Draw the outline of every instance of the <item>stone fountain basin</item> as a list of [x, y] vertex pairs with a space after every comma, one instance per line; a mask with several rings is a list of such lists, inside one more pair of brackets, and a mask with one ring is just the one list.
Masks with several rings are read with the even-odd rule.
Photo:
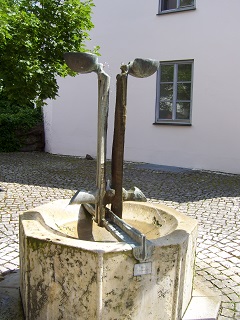
[[[100, 227], [94, 222], [90, 223], [89, 219], [84, 219], [79, 212], [79, 205], [74, 205], [68, 206], [66, 201], [66, 207], [62, 206], [63, 202], [59, 202], [59, 207], [55, 201], [52, 208], [48, 205], [44, 213], [44, 219], [46, 224], [54, 230], [59, 232], [64, 236], [68, 236], [82, 240], [89, 240], [105, 242], [119, 242], [116, 238], [109, 233], [105, 228]], [[138, 204], [135, 202], [125, 202], [123, 205], [123, 220], [133, 227], [137, 229], [142, 233], [146, 235], [149, 240], [157, 239], [172, 232], [177, 228], [178, 222], [177, 218], [172, 214], [168, 213], [153, 206]], [[91, 224], [92, 237], [88, 233], [83, 231], [82, 229], [88, 229]], [[92, 221], [90, 214], [89, 216]]]
[[153, 245], [152, 257], [147, 261], [138, 261], [134, 258], [130, 244], [118, 241], [103, 228], [98, 227], [93, 221], [91, 238], [89, 235], [89, 220], [86, 225], [86, 233], [80, 231], [85, 222], [80, 213], [79, 205], [68, 205], [69, 200], [59, 200], [28, 211], [20, 215], [20, 258], [21, 280], [20, 288], [26, 319], [107, 319], [145, 319], [170, 320], [181, 319], [191, 299], [197, 232], [197, 222], [171, 208], [158, 204], [130, 202], [123, 202], [123, 219], [146, 235]]

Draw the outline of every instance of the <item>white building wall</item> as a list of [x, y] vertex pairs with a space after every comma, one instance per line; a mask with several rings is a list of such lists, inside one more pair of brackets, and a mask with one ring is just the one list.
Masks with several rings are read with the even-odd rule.
[[[158, 0], [95, 0], [93, 20], [95, 28], [91, 34], [92, 41], [88, 44], [90, 49], [97, 45], [101, 46], [99, 61], [106, 64], [105, 71], [111, 75], [111, 85], [108, 144], [108, 157], [111, 157], [113, 118], [115, 103], [115, 77], [122, 62], [127, 63], [137, 57], [157, 59], [161, 61], [194, 59], [193, 93], [192, 126], [153, 125], [155, 119], [156, 75], [146, 79], [128, 78], [128, 96], [125, 159], [128, 160], [175, 166], [205, 169], [236, 173], [240, 173], [240, 150], [238, 143], [240, 132], [239, 120], [240, 116], [239, 93], [240, 55], [240, 22], [239, 18], [240, 4], [239, 0], [196, 0], [196, 10], [161, 15], [157, 15]], [[96, 151], [97, 104], [97, 77], [94, 73], [88, 75], [79, 75], [75, 78], [59, 79], [59, 98], [46, 107], [46, 115], [51, 121], [51, 125], [46, 126], [46, 152], [85, 156], [87, 152], [95, 157]]]

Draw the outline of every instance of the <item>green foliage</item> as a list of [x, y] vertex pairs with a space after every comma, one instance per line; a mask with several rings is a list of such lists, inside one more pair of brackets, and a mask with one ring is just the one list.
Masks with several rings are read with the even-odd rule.
[[8, 152], [17, 151], [21, 148], [21, 143], [17, 134], [17, 131], [26, 132], [33, 127], [38, 124], [42, 122], [42, 114], [41, 107], [34, 108], [34, 106], [30, 104], [31, 105], [22, 106], [15, 104], [11, 104], [8, 100], [3, 98], [3, 96], [0, 96], [0, 152]]
[[56, 80], [56, 76], [74, 75], [66, 65], [63, 59], [63, 53], [73, 51], [86, 51], [84, 43], [89, 38], [88, 31], [92, 29], [93, 25], [91, 21], [91, 16], [93, 4], [93, 0], [37, 0], [0, 0], [0, 93], [4, 95], [11, 105], [28, 106], [33, 103], [39, 106], [43, 105], [46, 98], [55, 98], [58, 91], [58, 86]]

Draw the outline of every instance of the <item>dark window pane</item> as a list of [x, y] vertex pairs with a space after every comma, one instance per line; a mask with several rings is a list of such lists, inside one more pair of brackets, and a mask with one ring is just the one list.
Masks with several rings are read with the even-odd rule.
[[163, 11], [165, 10], [176, 9], [177, 5], [177, 0], [162, 0], [162, 6], [161, 10]]
[[161, 82], [173, 82], [174, 72], [174, 65], [161, 65]]
[[183, 61], [181, 62], [163, 62], [160, 67], [160, 72], [159, 97], [159, 103], [157, 113], [157, 117], [156, 121], [163, 122], [170, 122], [189, 123], [190, 121], [191, 108], [192, 74], [192, 63], [189, 61]]
[[178, 64], [178, 81], [191, 81], [192, 65], [190, 64]]
[[195, 5], [194, 4], [194, 0], [180, 0], [180, 7], [191, 6]]
[[177, 119], [181, 119], [190, 120], [190, 102], [179, 102], [181, 103], [177, 103], [176, 118]]
[[181, 83], [183, 84], [178, 84], [177, 87], [177, 100], [190, 100], [191, 98], [191, 83]]
[[162, 119], [172, 119], [172, 102], [168, 101], [160, 101], [159, 118]]
[[161, 84], [160, 87], [160, 99], [166, 99], [171, 100], [173, 97], [173, 85], [171, 84]]

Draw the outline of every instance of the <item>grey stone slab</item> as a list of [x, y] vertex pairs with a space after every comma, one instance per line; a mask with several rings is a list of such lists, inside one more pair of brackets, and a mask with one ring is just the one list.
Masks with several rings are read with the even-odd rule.
[[194, 287], [192, 295], [192, 299], [184, 316], [182, 320], [217, 320], [220, 308], [221, 302], [221, 298], [217, 289], [208, 288], [207, 281], [202, 281], [201, 277], [195, 277], [194, 283]]
[[3, 320], [24, 320], [24, 316], [22, 306], [22, 304], [19, 291], [19, 271], [4, 276], [2, 281], [0, 281], [0, 319]]
[[217, 320], [218, 314], [219, 313], [220, 301], [215, 299], [214, 297], [193, 297], [187, 310], [182, 320]]

